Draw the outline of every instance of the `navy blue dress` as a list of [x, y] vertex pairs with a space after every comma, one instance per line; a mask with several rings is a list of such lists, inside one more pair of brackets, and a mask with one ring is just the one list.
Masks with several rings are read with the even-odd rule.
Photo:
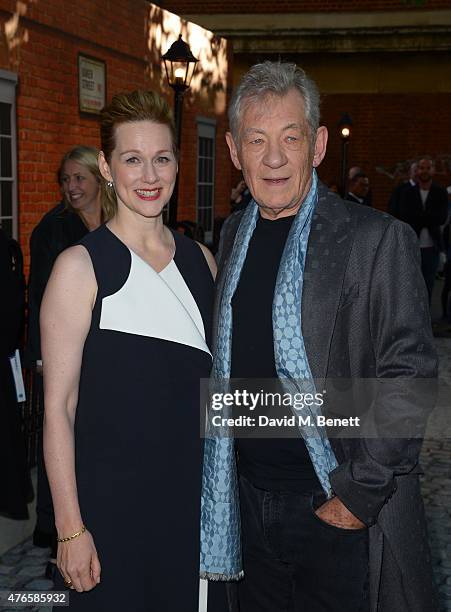
[[129, 248], [104, 225], [79, 242], [89, 251], [97, 280], [98, 291], [89, 332], [84, 346], [75, 429], [77, 488], [82, 517], [93, 536], [102, 568], [101, 583], [91, 591], [83, 593], [70, 591], [71, 609], [93, 612], [132, 610], [136, 612], [198, 612], [200, 498], [203, 443], [200, 433], [199, 380], [210, 376], [211, 356], [208, 349], [213, 295], [213, 280], [204, 256], [198, 245], [181, 234], [174, 233], [176, 248], [174, 260], [159, 274]]

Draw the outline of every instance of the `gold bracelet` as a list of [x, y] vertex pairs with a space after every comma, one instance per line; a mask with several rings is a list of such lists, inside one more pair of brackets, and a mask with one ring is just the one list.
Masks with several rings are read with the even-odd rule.
[[83, 525], [81, 530], [72, 535], [68, 537], [62, 538], [57, 538], [57, 542], [61, 543], [62, 542], [66, 542], [74, 539], [78, 537], [86, 531], [86, 527]]

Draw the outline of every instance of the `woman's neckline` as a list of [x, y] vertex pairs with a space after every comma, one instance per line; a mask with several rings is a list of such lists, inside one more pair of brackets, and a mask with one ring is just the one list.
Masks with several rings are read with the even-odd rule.
[[174, 231], [168, 228], [172, 235], [174, 242], [174, 253], [172, 257], [162, 269], [158, 271], [146, 260], [137, 253], [131, 248], [110, 228], [105, 223], [104, 225], [105, 229], [118, 241], [134, 256], [145, 264], [154, 272], [158, 275], [165, 271], [172, 264], [170, 263], [175, 263], [176, 254], [177, 250], [177, 243]]

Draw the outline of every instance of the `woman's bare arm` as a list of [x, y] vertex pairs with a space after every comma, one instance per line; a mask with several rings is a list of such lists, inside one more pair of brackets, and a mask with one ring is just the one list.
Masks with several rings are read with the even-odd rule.
[[[97, 285], [90, 258], [84, 247], [76, 246], [65, 251], [58, 257], [49, 280], [41, 306], [41, 339], [44, 374], [45, 415], [44, 420], [44, 456], [54, 505], [56, 526], [59, 537], [66, 537], [80, 530], [85, 518], [81, 516], [78, 502], [75, 473], [74, 450], [74, 426], [83, 347], [90, 326], [92, 309], [95, 300]], [[58, 546], [58, 565], [65, 576], [71, 579], [77, 590], [87, 590], [93, 587], [91, 569], [93, 543], [90, 534], [86, 533], [78, 538]]]
[[217, 267], [216, 262], [214, 257], [208, 248], [204, 245], [203, 244], [196, 241], [198, 245], [201, 249], [204, 255], [208, 265], [210, 269], [210, 271], [214, 279], [216, 278], [217, 271]]

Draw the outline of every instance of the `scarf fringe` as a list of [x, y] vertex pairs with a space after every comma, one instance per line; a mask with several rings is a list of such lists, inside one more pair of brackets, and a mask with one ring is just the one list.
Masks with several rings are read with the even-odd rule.
[[233, 574], [202, 572], [200, 574], [200, 578], [215, 582], [224, 581], [238, 581], [244, 578], [244, 572], [240, 571], [239, 573]]

